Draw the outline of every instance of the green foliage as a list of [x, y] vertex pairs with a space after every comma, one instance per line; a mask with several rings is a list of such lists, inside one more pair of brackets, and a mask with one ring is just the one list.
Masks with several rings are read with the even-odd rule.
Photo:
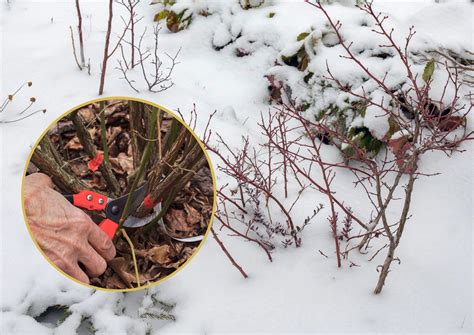
[[81, 329], [86, 330], [88, 334], [95, 334], [97, 333], [97, 329], [95, 328], [93, 323], [91, 319], [91, 317], [82, 317], [80, 325], [78, 330], [80, 333]]
[[426, 65], [423, 72], [422, 78], [425, 82], [429, 82], [431, 79], [435, 69], [435, 60], [433, 59], [431, 59]]
[[289, 66], [295, 67], [299, 70], [304, 72], [307, 68], [310, 60], [309, 57], [308, 53], [306, 51], [304, 44], [298, 49], [298, 52], [292, 55], [281, 55], [281, 58], [284, 63]]
[[155, 294], [151, 295], [151, 298], [154, 304], [154, 305], [159, 307], [164, 311], [168, 313], [169, 313], [176, 307], [176, 303], [171, 303], [160, 300], [156, 297], [157, 295], [158, 294]]
[[39, 315], [35, 317], [35, 320], [40, 323], [41, 323], [46, 319], [54, 320], [56, 325], [57, 326], [61, 325], [72, 313], [69, 309], [69, 306], [65, 305], [54, 305], [49, 307], [44, 311], [44, 312]]
[[[335, 131], [345, 135], [354, 142], [356, 146], [363, 149], [368, 153], [376, 155], [384, 145], [384, 143], [373, 136], [368, 128], [363, 126], [359, 127], [348, 128], [347, 123], [358, 116], [365, 117], [366, 105], [361, 102], [351, 102], [346, 108], [341, 108], [334, 104], [330, 104], [327, 108], [320, 111], [318, 113], [315, 117], [316, 120], [327, 123], [329, 127]], [[355, 159], [355, 151], [353, 147], [349, 146], [345, 146], [340, 148], [346, 159]], [[395, 125], [393, 125], [392, 131], [395, 132]]]
[[154, 16], [154, 21], [157, 22], [158, 22], [164, 19], [169, 15], [170, 11], [165, 9], [161, 11]]
[[286, 64], [286, 65], [296, 67], [298, 64], [298, 59], [296, 54], [290, 56], [282, 55], [281, 56], [282, 61]]
[[62, 312], [63, 313], [61, 317], [59, 318], [57, 322], [57, 326], [61, 325], [72, 313], [69, 309], [68, 306], [61, 306], [63, 307]]
[[356, 143], [358, 147], [363, 149], [367, 152], [376, 155], [380, 150], [383, 146], [383, 142], [382, 142], [373, 136], [370, 131], [367, 127], [356, 127], [350, 129], [348, 134], [352, 140]]
[[152, 305], [146, 308], [144, 312], [140, 314], [140, 318], [144, 318], [162, 320], [176, 321], [176, 317], [171, 313], [177, 304], [163, 301], [157, 298], [158, 293], [150, 294], [150, 297], [153, 303]]
[[273, 18], [274, 17], [276, 13], [275, 12], [271, 12], [268, 14], [268, 18]]
[[396, 122], [393, 117], [394, 116], [390, 116], [388, 120], [389, 125], [389, 129], [388, 133], [390, 137], [396, 132], [400, 130], [400, 127]]
[[178, 13], [177, 13], [173, 11], [170, 11], [167, 17], [167, 27], [170, 31], [175, 33], [185, 29], [191, 24], [193, 17], [192, 11], [188, 11], [188, 9], [185, 9]]
[[[296, 36], [297, 42], [300, 42], [300, 47], [296, 53], [291, 55], [285, 55], [283, 54], [280, 56], [282, 61], [287, 65], [295, 67], [300, 71], [303, 72], [307, 69], [310, 61], [310, 53], [314, 52], [314, 50], [307, 50], [307, 48], [314, 48], [317, 42], [317, 40], [312, 36], [310, 32], [303, 32]], [[312, 39], [307, 43], [304, 41], [308, 38]], [[308, 80], [312, 75], [304, 79]]]
[[165, 320], [176, 321], [176, 318], [173, 316], [175, 315], [164, 313], [144, 313], [140, 315], [143, 318], [149, 318], [154, 319]]
[[[177, 2], [174, 0], [164, 0], [153, 3], [159, 3], [163, 4], [165, 8], [155, 14], [154, 19], [155, 22], [159, 22], [166, 19], [166, 25], [169, 31], [175, 33], [185, 29], [190, 25], [193, 19], [193, 12], [190, 8], [186, 8], [180, 11], [181, 12], [176, 12], [172, 6]], [[205, 13], [201, 11], [201, 15], [209, 15], [209, 13]]]
[[[172, 312], [176, 305], [175, 303], [164, 301], [158, 298], [158, 293], [145, 293], [151, 298], [151, 302], [148, 307], [138, 310], [138, 317], [143, 320], [144, 323], [148, 324], [147, 334], [153, 333], [153, 330], [147, 319], [163, 320], [176, 321], [176, 317], [172, 313]], [[58, 332], [57, 328], [69, 318], [73, 314], [70, 309], [71, 306], [58, 304], [50, 306], [39, 315], [32, 317], [39, 323], [46, 325], [51, 328], [51, 332], [54, 333]], [[94, 326], [94, 321], [91, 315], [85, 314], [87, 315], [81, 315], [81, 319], [75, 333], [84, 334], [96, 334], [99, 330]], [[125, 314], [125, 307], [123, 304], [123, 298], [115, 300], [115, 307], [114, 314], [117, 316], [131, 317]]]
[[300, 33], [297, 37], [297, 41], [301, 41], [305, 39], [310, 33], [306, 32], [304, 32]]

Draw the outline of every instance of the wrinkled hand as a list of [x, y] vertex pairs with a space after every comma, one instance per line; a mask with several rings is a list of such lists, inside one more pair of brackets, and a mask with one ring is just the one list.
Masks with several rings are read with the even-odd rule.
[[[114, 259], [116, 251], [112, 242], [104, 232], [81, 210], [75, 207], [59, 193], [53, 189], [53, 184], [49, 177], [41, 173], [35, 173], [25, 177], [24, 200], [25, 210], [29, 225], [36, 241], [47, 257], [63, 271], [82, 282], [89, 283], [89, 277], [96, 277], [105, 272], [107, 265], [106, 261]], [[84, 264], [87, 274], [79, 267], [79, 263]]]

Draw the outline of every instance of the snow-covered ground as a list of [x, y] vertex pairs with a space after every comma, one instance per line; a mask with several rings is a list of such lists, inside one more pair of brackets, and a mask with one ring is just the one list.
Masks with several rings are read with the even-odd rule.
[[[466, 152], [451, 159], [441, 155], [429, 155], [422, 163], [425, 171], [442, 172], [438, 177], [419, 179], [412, 208], [413, 215], [397, 252], [402, 264], [393, 266], [384, 291], [378, 296], [371, 294], [377, 279], [376, 267], [383, 259], [381, 255], [369, 264], [366, 257], [351, 254], [351, 261], [362, 266], [337, 268], [330, 231], [323, 213], [303, 233], [302, 248], [277, 248], [271, 264], [261, 250], [236, 238], [220, 234], [233, 255], [250, 276], [245, 281], [234, 269], [213, 239], [209, 237], [199, 252], [183, 270], [151, 291], [158, 291], [161, 300], [177, 303], [173, 311], [177, 321], [150, 321], [138, 318], [139, 309], [150, 302], [146, 292], [126, 293], [95, 292], [65, 278], [46, 262], [32, 243], [24, 223], [21, 206], [21, 176], [31, 146], [47, 126], [61, 114], [79, 104], [97, 97], [107, 13], [106, 1], [81, 1], [84, 20], [86, 58], [91, 57], [91, 76], [77, 69], [72, 55], [69, 27], [77, 25], [73, 1], [26, 1], [12, 0], [1, 2], [0, 40], [1, 52], [1, 94], [3, 98], [23, 82], [31, 80], [34, 86], [23, 89], [0, 119], [6, 121], [27, 104], [30, 96], [36, 96], [36, 108], [47, 108], [47, 112], [14, 124], [0, 124], [1, 158], [1, 246], [1, 334], [53, 333], [51, 325], [38, 323], [33, 318], [54, 304], [68, 305], [73, 313], [56, 331], [70, 334], [79, 324], [82, 316], [91, 316], [98, 333], [144, 333], [148, 322], [156, 333], [258, 333], [333, 332], [472, 333], [472, 295], [473, 145], [466, 146]], [[197, 133], [201, 133], [210, 113], [219, 111], [211, 127], [233, 145], [238, 145], [242, 135], [249, 135], [255, 144], [262, 140], [257, 124], [261, 111], [268, 110], [267, 82], [264, 76], [281, 50], [301, 32], [322, 21], [321, 15], [303, 1], [273, 0], [269, 6], [229, 15], [230, 6], [223, 1], [201, 1], [215, 8], [221, 14], [196, 18], [187, 30], [172, 35], [163, 29], [160, 42], [162, 52], [174, 53], [181, 47], [178, 66], [173, 74], [174, 87], [159, 94], [150, 93], [139, 82], [139, 95], [130, 89], [115, 69], [117, 53], [110, 61], [104, 96], [135, 96], [152, 101], [174, 110], [179, 109], [187, 117], [195, 102], [199, 117]], [[446, 47], [473, 50], [473, 7], [467, 0], [440, 4], [424, 1], [376, 1], [378, 8], [390, 13], [397, 27], [405, 28], [414, 23], [420, 35]], [[261, 42], [252, 55], [242, 58], [235, 57], [232, 45], [216, 52], [211, 44], [224, 39], [228, 26]], [[294, 221], [302, 221], [317, 203], [326, 201], [320, 194], [311, 194], [300, 203]], [[145, 16], [139, 25], [149, 25], [146, 45], [151, 45], [151, 25], [157, 7], [142, 1], [138, 12]], [[356, 9], [334, 4], [330, 9], [333, 15], [352, 16]], [[347, 193], [353, 203], [364, 207], [364, 202], [356, 197], [349, 182], [337, 190]], [[122, 306], [126, 307], [125, 316], [116, 316]], [[115, 28], [122, 25], [116, 14]], [[329, 258], [323, 257], [317, 250], [322, 250]], [[225, 180], [217, 174], [218, 183]]]

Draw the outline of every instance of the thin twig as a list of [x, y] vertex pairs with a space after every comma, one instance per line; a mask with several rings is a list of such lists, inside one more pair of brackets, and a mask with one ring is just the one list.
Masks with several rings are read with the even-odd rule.
[[245, 279], [249, 277], [248, 276], [246, 272], [244, 270], [235, 260], [229, 252], [223, 243], [219, 238], [212, 227], [211, 228], [211, 232], [214, 238], [220, 247], [228, 258], [232, 264], [241, 274]]
[[134, 246], [131, 240], [125, 230], [125, 229], [122, 228], [121, 231], [123, 236], [127, 241], [129, 245], [131, 252], [134, 266], [136, 279], [137, 281], [137, 286], [140, 287], [141, 285], [140, 281], [139, 270], [136, 258]]
[[81, 72], [83, 68], [82, 67], [79, 62], [78, 57], [77, 59], [76, 49], [75, 45], [74, 38], [73, 30], [71, 26], [69, 26], [70, 31], [70, 35], [72, 44], [73, 54], [75, 61], [80, 71], [81, 69]]

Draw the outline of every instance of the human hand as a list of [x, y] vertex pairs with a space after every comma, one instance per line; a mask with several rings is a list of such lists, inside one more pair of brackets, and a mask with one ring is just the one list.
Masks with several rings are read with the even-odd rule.
[[[24, 204], [28, 223], [35, 238], [40, 247], [49, 259], [64, 272], [85, 283], [89, 283], [89, 277], [95, 277], [104, 273], [107, 267], [106, 261], [112, 260], [115, 256], [116, 251], [112, 242], [104, 232], [91, 220], [89, 216], [66, 200], [63, 195], [54, 190], [51, 179], [43, 173], [35, 173], [25, 177], [24, 192]], [[84, 264], [87, 274], [80, 268], [79, 263]]]

